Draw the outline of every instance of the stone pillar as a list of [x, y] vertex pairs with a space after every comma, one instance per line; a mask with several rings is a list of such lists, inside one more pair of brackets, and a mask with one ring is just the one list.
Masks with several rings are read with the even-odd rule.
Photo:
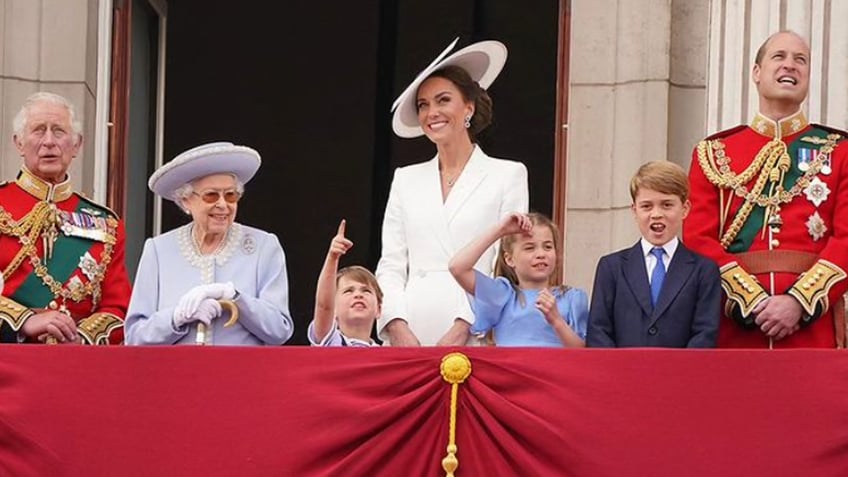
[[[26, 96], [38, 91], [49, 91], [65, 96], [75, 105], [78, 118], [82, 124], [84, 140], [93, 144], [94, 130], [97, 54], [98, 0], [0, 0], [0, 155], [0, 180], [12, 180], [22, 161], [12, 143], [12, 121]], [[70, 172], [75, 188], [90, 194], [93, 188], [94, 150], [84, 142], [82, 154], [73, 161]]]
[[708, 100], [707, 130], [713, 132], [748, 122], [757, 111], [758, 95], [750, 76], [757, 48], [771, 33], [786, 29], [793, 30], [807, 39], [811, 48], [811, 70], [810, 93], [804, 107], [811, 121], [824, 123], [842, 129], [848, 128], [848, 93], [845, 86], [848, 75], [848, 34], [842, 24], [848, 16], [848, 2], [829, 0], [712, 0], [710, 7]]
[[[684, 62], [672, 67], [670, 56], [674, 28], [672, 24], [673, 9], [671, 0], [573, 0], [572, 7], [571, 62], [568, 153], [567, 215], [565, 256], [566, 282], [590, 291], [596, 265], [600, 256], [635, 243], [639, 235], [630, 211], [629, 178], [642, 163], [652, 160], [665, 160], [676, 145], [669, 141], [669, 119], [679, 120], [669, 114], [670, 101], [683, 112], [698, 81], [691, 79]], [[672, 69], [679, 77], [679, 84], [670, 83]]]

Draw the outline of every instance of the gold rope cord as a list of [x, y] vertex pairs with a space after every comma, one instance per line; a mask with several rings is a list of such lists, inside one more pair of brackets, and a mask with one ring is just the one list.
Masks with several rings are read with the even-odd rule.
[[445, 381], [451, 384], [451, 395], [449, 429], [449, 442], [447, 448], [447, 454], [442, 460], [442, 466], [446, 473], [446, 477], [454, 477], [454, 473], [458, 467], [459, 463], [456, 454], [458, 449], [455, 442], [456, 430], [456, 420], [457, 404], [459, 384], [463, 383], [471, 374], [471, 363], [467, 356], [462, 353], [454, 352], [444, 356], [441, 361], [440, 370], [442, 376]]
[[[826, 144], [820, 148], [817, 158], [810, 164], [810, 168], [803, 174], [789, 190], [785, 190], [782, 184], [783, 175], [792, 166], [786, 144], [777, 139], [772, 140], [761, 149], [750, 166], [738, 176], [729, 167], [731, 159], [724, 154], [724, 145], [720, 140], [702, 141], [697, 146], [698, 162], [708, 181], [720, 189], [728, 189], [733, 192], [725, 205], [729, 208], [733, 193], [745, 201], [730, 225], [721, 238], [721, 245], [726, 249], [738, 234], [755, 205], [769, 209], [766, 215], [779, 209], [780, 205], [790, 202], [806, 188], [828, 158], [841, 136], [837, 134], [827, 135]], [[752, 179], [755, 172], [759, 172], [756, 182], [749, 192], [744, 185]], [[769, 182], [773, 183], [768, 195], [762, 195], [763, 190]]]
[[0, 207], [0, 233], [14, 237], [17, 237], [23, 246], [2, 273], [5, 279], [11, 276], [23, 262], [25, 258], [35, 251], [36, 240], [41, 234], [50, 212], [50, 208], [48, 202], [40, 202], [27, 214], [19, 221], [15, 221], [10, 214]]
[[[35, 273], [57, 298], [61, 297], [65, 300], [81, 301], [87, 296], [92, 296], [93, 305], [96, 306], [100, 298], [100, 285], [105, 277], [105, 272], [112, 259], [114, 241], [107, 241], [101, 254], [99, 267], [93, 278], [83, 285], [69, 288], [65, 288], [52, 277], [38, 255], [36, 246], [38, 237], [46, 232], [45, 227], [55, 227], [55, 209], [49, 202], [41, 201], [34, 208], [19, 221], [15, 221], [8, 212], [0, 208], [0, 233], [18, 238], [22, 246], [18, 253], [2, 273], [5, 279], [11, 276], [24, 261], [28, 257]], [[117, 228], [117, 221], [111, 218], [106, 221], [111, 228]]]

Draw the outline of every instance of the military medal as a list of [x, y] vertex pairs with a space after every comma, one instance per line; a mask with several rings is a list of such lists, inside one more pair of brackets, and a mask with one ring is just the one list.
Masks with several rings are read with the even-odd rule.
[[817, 177], [814, 177], [809, 184], [804, 190], [807, 199], [817, 207], [819, 207], [828, 197], [831, 192], [827, 184]]
[[67, 212], [61, 211], [58, 221], [61, 225], [61, 229], [64, 235], [71, 236], [80, 237], [101, 242], [105, 242], [109, 241], [110, 233], [110, 228], [107, 219], [84, 212]]
[[813, 212], [815, 213], [809, 217], [806, 223], [807, 228], [809, 233], [815, 242], [821, 239], [827, 231], [828, 229], [823, 220], [817, 212]]
[[828, 155], [823, 161], [821, 166], [820, 173], [826, 176], [831, 174], [832, 172], [830, 155]]
[[815, 161], [818, 154], [818, 150], [806, 148], [798, 148], [798, 158], [797, 168], [802, 172], [806, 172], [809, 170], [811, 162]]

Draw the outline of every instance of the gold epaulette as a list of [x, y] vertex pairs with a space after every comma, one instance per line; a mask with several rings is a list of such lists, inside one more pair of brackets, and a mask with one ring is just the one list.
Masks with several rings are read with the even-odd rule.
[[114, 314], [98, 312], [80, 321], [77, 326], [78, 332], [85, 343], [91, 345], [108, 345], [111, 332], [123, 326], [123, 321]]
[[769, 296], [755, 277], [742, 268], [737, 262], [731, 262], [720, 268], [721, 276], [721, 284], [728, 298], [728, 307], [736, 303], [743, 317], [749, 316], [756, 305]]
[[18, 332], [27, 319], [35, 314], [34, 311], [27, 307], [22, 305], [11, 299], [4, 296], [0, 296], [0, 320], [4, 321], [9, 324], [14, 331]]
[[819, 313], [825, 313], [828, 308], [828, 294], [833, 285], [847, 277], [846, 272], [836, 265], [820, 258], [815, 264], [800, 277], [790, 289], [788, 293], [797, 299], [807, 314], [812, 316], [816, 315], [817, 307], [821, 305]]

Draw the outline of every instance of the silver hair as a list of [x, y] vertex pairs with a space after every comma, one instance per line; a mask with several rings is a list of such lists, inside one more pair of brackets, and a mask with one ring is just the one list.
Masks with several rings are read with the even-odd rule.
[[[173, 196], [173, 200], [185, 213], [189, 213], [189, 211], [182, 202], [189, 198], [194, 191], [194, 183], [201, 178], [198, 178], [182, 185], [174, 190]], [[244, 194], [244, 184], [235, 174], [229, 173], [224, 174], [229, 175], [235, 180], [236, 191], [240, 194]]]
[[25, 127], [29, 117], [30, 110], [35, 104], [43, 102], [55, 104], [66, 108], [69, 114], [72, 132], [76, 137], [77, 141], [82, 137], [82, 128], [81, 123], [77, 120], [74, 106], [68, 99], [58, 94], [43, 91], [34, 93], [25, 99], [21, 108], [13, 119], [13, 132], [15, 136], [19, 137], [23, 136]]

